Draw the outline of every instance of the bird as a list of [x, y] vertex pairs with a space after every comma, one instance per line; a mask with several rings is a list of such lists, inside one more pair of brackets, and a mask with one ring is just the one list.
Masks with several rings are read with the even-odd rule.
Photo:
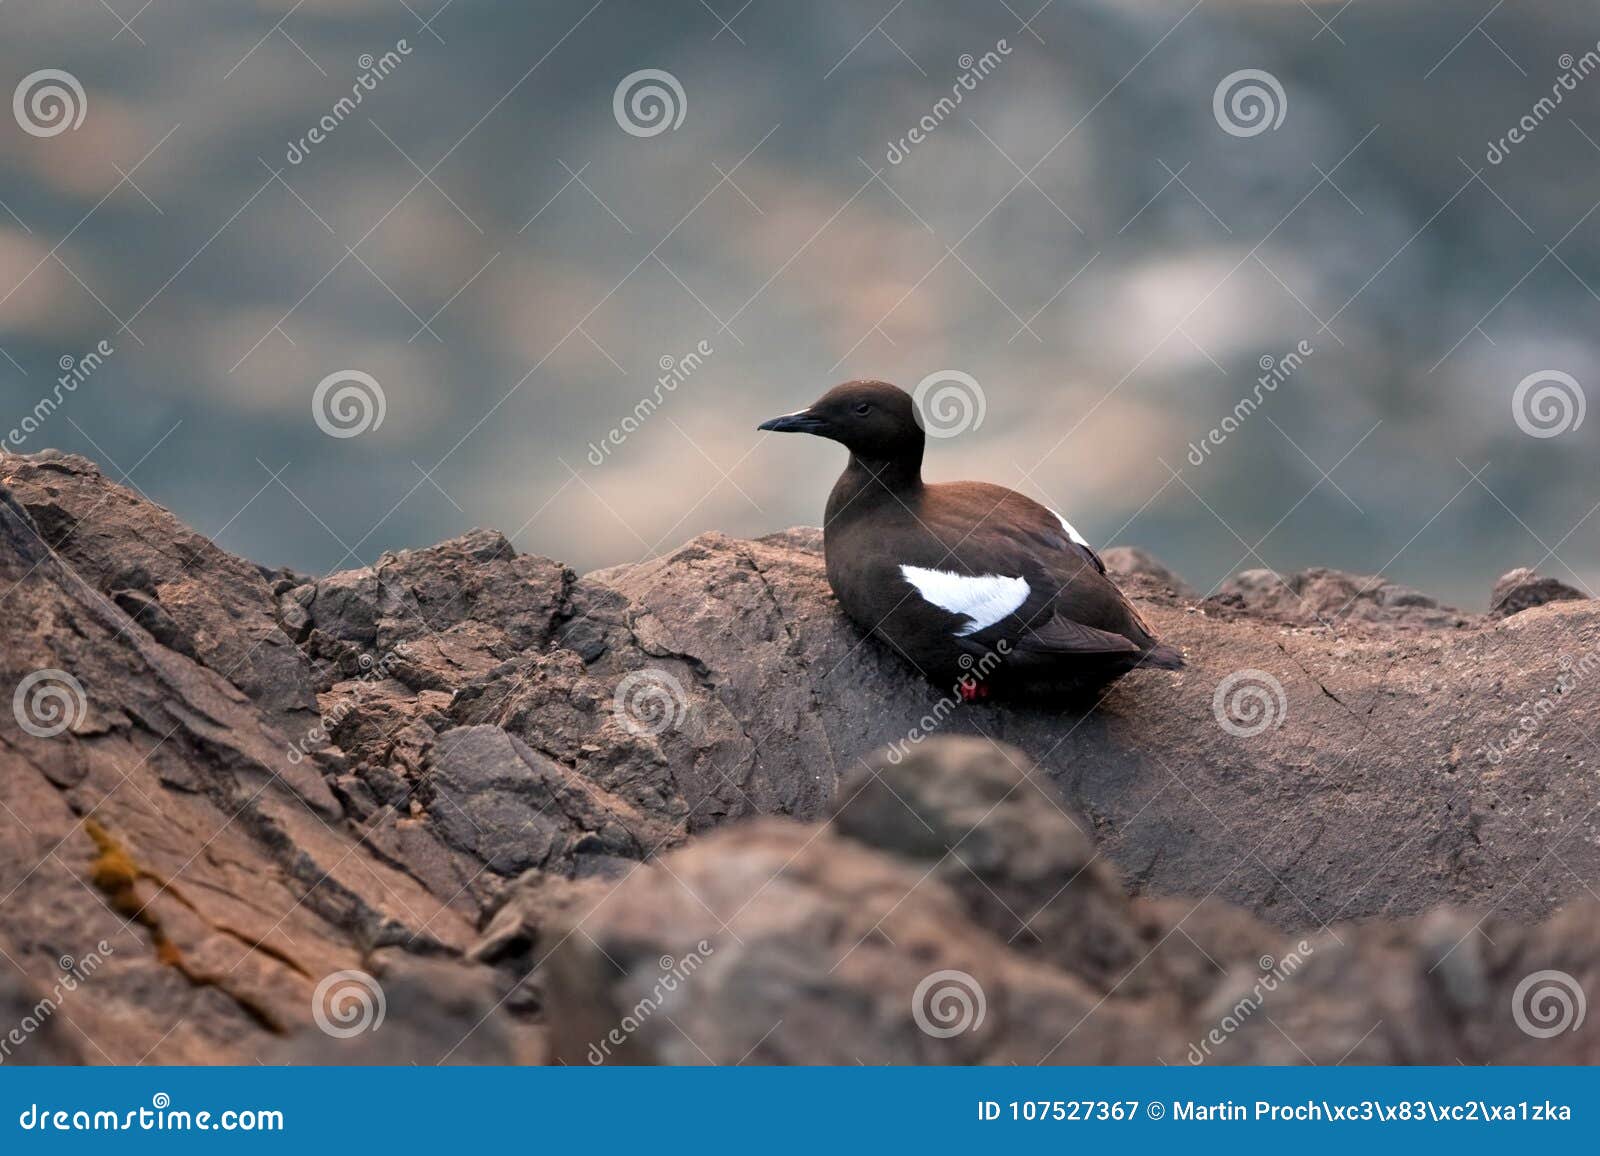
[[928, 483], [921, 477], [926, 437], [913, 396], [885, 381], [861, 380], [839, 384], [805, 409], [760, 423], [759, 431], [807, 433], [840, 443], [849, 451], [848, 463], [827, 497], [824, 525], [826, 579], [847, 616], [867, 633], [875, 635], [936, 685], [951, 685], [964, 700], [1010, 697], [1066, 701], [1095, 692], [1138, 667], [1178, 670], [1185, 665], [1180, 649], [1160, 642], [1107, 572], [1101, 557], [1061, 514], [1009, 488], [982, 482]]

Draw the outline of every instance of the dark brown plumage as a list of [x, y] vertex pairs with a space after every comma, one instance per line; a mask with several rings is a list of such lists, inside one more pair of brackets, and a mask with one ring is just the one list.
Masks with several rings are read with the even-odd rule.
[[1032, 696], [1074, 695], [1098, 688], [1142, 665], [1175, 670], [1184, 666], [1180, 651], [1158, 642], [1132, 605], [1109, 578], [1099, 557], [1058, 514], [1016, 491], [981, 482], [924, 483], [920, 474], [925, 440], [911, 395], [885, 382], [865, 381], [836, 386], [807, 409], [761, 424], [761, 430], [810, 433], [841, 442], [851, 456], [828, 499], [824, 526], [827, 575], [831, 586], [851, 619], [886, 642], [937, 684]]

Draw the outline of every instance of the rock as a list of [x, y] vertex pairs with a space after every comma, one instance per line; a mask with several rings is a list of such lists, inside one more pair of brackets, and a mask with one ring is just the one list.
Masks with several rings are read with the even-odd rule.
[[[692, 834], [734, 816], [775, 811], [811, 819], [825, 814], [837, 778], [879, 748], [931, 733], [1006, 739], [1034, 757], [1072, 811], [1089, 816], [1099, 847], [1144, 894], [1216, 894], [1282, 927], [1319, 927], [1338, 918], [1417, 913], [1439, 903], [1508, 904], [1520, 915], [1542, 917], [1581, 891], [1574, 877], [1549, 870], [1548, 844], [1528, 832], [1547, 831], [1580, 878], [1600, 874], [1600, 848], [1577, 828], [1552, 827], [1549, 814], [1586, 815], [1600, 800], [1600, 787], [1583, 775], [1539, 772], [1526, 745], [1496, 762], [1525, 700], [1539, 700], [1560, 674], [1556, 656], [1600, 653], [1600, 615], [1589, 602], [1561, 603], [1550, 620], [1513, 619], [1502, 625], [1443, 610], [1397, 587], [1318, 570], [1294, 582], [1330, 614], [1358, 595], [1332, 633], [1284, 602], [1263, 610], [1207, 604], [1203, 615], [1156, 591], [1140, 599], [1140, 610], [1161, 636], [1183, 646], [1192, 665], [1180, 675], [1141, 673], [1121, 681], [1090, 714], [958, 705], [844, 620], [827, 587], [814, 533], [799, 532], [745, 543], [708, 533], [655, 562], [588, 574], [573, 589], [611, 641], [598, 662], [542, 657], [487, 677], [468, 721], [495, 721], [643, 810], [669, 814]], [[681, 690], [679, 721], [655, 734], [631, 735], [605, 721], [622, 680], [653, 669]], [[1579, 763], [1592, 756], [1579, 722], [1594, 687], [1592, 679], [1541, 725], [1540, 746]], [[1231, 706], [1248, 705], [1254, 686], [1272, 706], [1259, 728], [1222, 727]]]
[[1113, 546], [1099, 552], [1109, 574], [1122, 583], [1129, 579], [1145, 580], [1174, 597], [1192, 598], [1195, 592], [1185, 581], [1148, 551], [1134, 546]]
[[[24, 973], [35, 991], [51, 992], [68, 958], [105, 962], [60, 1008], [88, 1063], [247, 1063], [263, 1048], [309, 1019], [309, 977], [350, 965], [371, 947], [404, 942], [417, 952], [447, 953], [465, 946], [474, 930], [452, 907], [360, 842], [319, 770], [307, 760], [293, 761], [285, 726], [314, 716], [291, 705], [311, 700], [310, 664], [290, 642], [291, 658], [238, 665], [236, 684], [210, 663], [248, 654], [247, 637], [274, 637], [270, 591], [256, 570], [200, 545], [190, 571], [163, 550], [198, 538], [172, 525], [170, 515], [99, 478], [78, 459], [5, 460], [6, 477], [23, 477], [37, 507], [59, 519], [81, 510], [83, 524], [54, 523], [57, 553], [11, 489], [0, 485], [0, 584], [9, 602], [0, 623], [0, 683], [8, 695], [29, 683], [20, 711], [0, 710], [0, 773], [6, 805], [0, 811], [0, 926], [9, 974]], [[109, 597], [108, 590], [150, 590], [179, 629], [166, 646]], [[140, 559], [151, 581], [112, 567], [118, 558]]]
[[[999, 1063], [1039, 1056], [1081, 1023], [1067, 1055], [1130, 1063], [1176, 1047], [1176, 1037], [1126, 1019], [1117, 1007], [1090, 1015], [1100, 997], [1070, 977], [1016, 955], [969, 921], [956, 894], [917, 865], [903, 864], [825, 830], [812, 830], [779, 820], [762, 820], [708, 835], [669, 856], [671, 869], [646, 868], [629, 876], [583, 924], [583, 934], [564, 935], [546, 965], [551, 1057], [561, 1063]], [[949, 1011], [971, 1027], [941, 1039], [920, 1027]], [[912, 997], [930, 979], [921, 1001]]]
[[[1596, 1036], [1579, 1034], [1581, 990], [1597, 980], [1598, 905], [1586, 902], [1533, 930], [1445, 909], [1416, 921], [1347, 924], [1288, 939], [1228, 910], [1196, 904], [1179, 917], [1120, 892], [1114, 870], [1084, 861], [1088, 841], [1068, 837], [1064, 855], [1037, 841], [1058, 822], [1018, 796], [1029, 782], [1021, 753], [986, 744], [932, 740], [912, 757], [857, 777], [831, 826], [804, 827], [764, 820], [705, 837], [628, 876], [603, 903], [571, 906], [553, 918], [562, 934], [544, 969], [552, 1058], [564, 1063], [1339, 1063], [1589, 1063], [1600, 1057]], [[1004, 937], [1006, 923], [1035, 923], [1010, 905], [1031, 885], [1041, 894], [1072, 896], [1043, 924], [1037, 942]]]
[[1508, 572], [1498, 579], [1491, 592], [1489, 613], [1491, 617], [1505, 618], [1531, 608], [1555, 601], [1582, 600], [1589, 596], [1557, 579], [1539, 575], [1530, 568], [1522, 567]]
[[333, 574], [315, 583], [309, 601], [304, 604], [304, 614], [313, 628], [334, 639], [351, 642], [368, 649], [376, 645], [380, 612], [378, 604], [379, 592], [377, 576], [373, 570], [364, 568]]
[[1245, 611], [1253, 615], [1301, 626], [1342, 627], [1352, 622], [1381, 623], [1393, 626], [1431, 629], [1466, 626], [1468, 617], [1411, 588], [1394, 584], [1381, 577], [1366, 577], [1324, 568], [1311, 568], [1285, 577], [1265, 568], [1242, 571], [1227, 580], [1205, 604], [1209, 607]]
[[58, 979], [49, 989], [9, 970], [0, 976], [0, 1023], [7, 1025], [6, 1035], [0, 1036], [0, 1061], [8, 1066], [81, 1065], [91, 1061], [86, 1049], [79, 1044], [81, 1027], [74, 1032], [71, 1005], [81, 988], [74, 969], [61, 973], [73, 987], [69, 992]]
[[319, 999], [326, 1027], [314, 1021], [289, 1040], [268, 1049], [263, 1063], [354, 1066], [539, 1064], [545, 1061], [542, 1030], [516, 1014], [507, 995], [512, 982], [491, 968], [412, 956], [388, 948], [369, 960], [371, 970], [351, 969], [344, 975], [324, 976], [311, 998]]
[[490, 870], [508, 876], [535, 867], [567, 874], [584, 873], [586, 860], [637, 859], [662, 840], [667, 831], [619, 799], [607, 795], [552, 760], [529, 749], [520, 739], [495, 726], [464, 726], [446, 732], [434, 746], [427, 776], [427, 813], [446, 844], [477, 855]]
[[[460, 1019], [499, 1009], [478, 1058], [542, 1055], [547, 1027], [559, 1059], [664, 1059], [1188, 1062], [1588, 1059], [1589, 1035], [1529, 1036], [1508, 1013], [1523, 979], [1552, 970], [1593, 985], [1594, 922], [1583, 881], [1600, 875], [1600, 784], [1590, 772], [1600, 614], [1592, 600], [1557, 599], [1534, 613], [1470, 617], [1396, 584], [1329, 571], [1245, 572], [1200, 606], [1147, 554], [1113, 554], [1143, 615], [1191, 661], [1182, 674], [1135, 673], [1088, 712], [960, 704], [847, 622], [826, 587], [819, 530], [802, 528], [747, 542], [705, 533], [659, 559], [578, 576], [485, 530], [319, 578], [235, 559], [81, 458], [47, 452], [0, 461], [0, 694], [21, 693], [21, 713], [0, 710], [0, 934], [20, 998], [53, 988], [63, 959], [106, 944], [108, 963], [62, 1013], [87, 1062], [248, 1063], [316, 1036], [311, 997], [320, 978], [361, 967], [417, 977], [445, 997], [396, 1055], [449, 1054]], [[986, 1019], [968, 1034], [928, 1035], [911, 997], [937, 971], [964, 972], [986, 993]], [[661, 1019], [610, 1034], [648, 994], [695, 1042]], [[690, 950], [704, 955], [692, 984], [665, 980]]]
[[1103, 991], [1149, 950], [1128, 917], [1128, 900], [1112, 865], [1098, 856], [1085, 819], [1071, 815], [1059, 800], [1057, 789], [1021, 751], [1011, 752], [979, 737], [926, 741], [900, 759], [896, 750], [877, 757], [842, 783], [833, 824], [838, 833], [898, 857], [919, 862], [962, 899], [970, 918], [1022, 952], [1037, 952]]
[[507, 1002], [514, 1010], [531, 1015], [542, 1014], [547, 1002], [545, 963], [553, 950], [603, 904], [609, 900], [616, 883], [638, 868], [635, 863], [606, 877], [596, 876], [573, 880], [529, 870], [499, 895], [500, 906], [487, 922], [481, 937], [470, 949], [467, 958], [496, 967], [518, 980]]
[[220, 674], [277, 720], [291, 724], [311, 718], [315, 705], [306, 676], [308, 661], [275, 622], [271, 590], [258, 567], [223, 551], [162, 508], [104, 477], [92, 462], [79, 456], [58, 454], [47, 459], [37, 455], [9, 455], [0, 460], [0, 479], [49, 545], [91, 589], [112, 598], [160, 643]]
[[156, 642], [190, 658], [199, 658], [188, 635], [159, 601], [139, 591], [126, 589], [111, 591], [112, 601], [148, 632]]

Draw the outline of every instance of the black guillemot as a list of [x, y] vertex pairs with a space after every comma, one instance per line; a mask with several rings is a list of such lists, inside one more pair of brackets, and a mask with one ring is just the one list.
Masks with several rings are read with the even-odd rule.
[[1185, 665], [1178, 649], [1158, 642], [1131, 603], [1106, 574], [1104, 562], [1064, 517], [1018, 492], [982, 482], [926, 483], [920, 477], [925, 437], [912, 396], [885, 381], [854, 381], [835, 387], [806, 409], [764, 422], [759, 430], [808, 433], [843, 443], [851, 458], [828, 497], [824, 526], [826, 570], [830, 585], [851, 620], [888, 643], [932, 682], [957, 686], [963, 698], [988, 697], [990, 691], [1031, 697], [1074, 696], [1095, 690], [1143, 665], [1173, 671]]

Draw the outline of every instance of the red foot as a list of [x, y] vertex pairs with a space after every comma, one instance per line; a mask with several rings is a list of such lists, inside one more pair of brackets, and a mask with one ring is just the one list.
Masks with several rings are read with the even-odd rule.
[[971, 702], [988, 698], [990, 694], [990, 687], [969, 675], [957, 681], [957, 690], [962, 702]]

